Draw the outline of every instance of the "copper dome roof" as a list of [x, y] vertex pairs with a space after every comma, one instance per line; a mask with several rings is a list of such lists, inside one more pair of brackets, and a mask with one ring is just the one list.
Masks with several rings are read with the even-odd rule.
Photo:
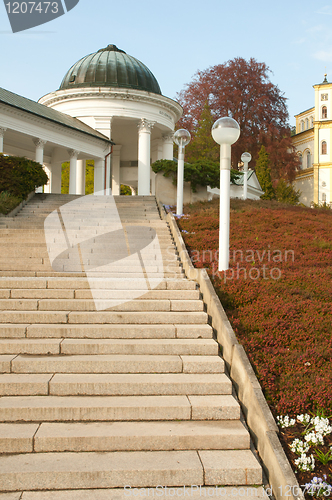
[[114, 45], [108, 45], [107, 47], [84, 57], [74, 64], [67, 72], [60, 86], [59, 90], [86, 87], [111, 87], [141, 90], [158, 94], [162, 94], [157, 81], [153, 74], [143, 63], [119, 49]]

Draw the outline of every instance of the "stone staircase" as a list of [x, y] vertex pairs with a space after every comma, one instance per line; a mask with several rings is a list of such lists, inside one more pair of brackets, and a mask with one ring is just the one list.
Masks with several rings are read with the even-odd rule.
[[157, 288], [133, 294], [133, 285], [141, 269], [120, 262], [112, 278], [112, 289], [107, 289], [108, 310], [97, 310], [85, 271], [69, 272], [64, 256], [62, 272], [52, 270], [44, 234], [44, 220], [53, 211], [79, 197], [41, 194], [35, 196], [16, 217], [0, 219], [0, 500], [19, 500], [96, 500], [117, 499], [136, 494], [134, 488], [160, 488], [158, 496], [167, 495], [167, 487], [188, 487], [192, 496], [202, 496], [208, 487], [223, 486], [222, 496], [247, 495], [263, 498], [262, 470], [250, 443], [250, 437], [221, 358], [196, 284], [184, 276], [168, 227], [161, 218], [154, 197], [114, 197], [123, 228], [146, 226], [158, 236], [165, 279], [160, 280], [161, 268], [152, 251], [150, 261], [143, 271], [159, 281]]

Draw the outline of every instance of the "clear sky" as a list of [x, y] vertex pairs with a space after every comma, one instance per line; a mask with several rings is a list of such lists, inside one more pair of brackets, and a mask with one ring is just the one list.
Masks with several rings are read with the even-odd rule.
[[325, 0], [318, 6], [311, 0], [274, 1], [268, 0], [183, 0], [179, 1], [131, 0], [81, 0], [76, 7], [61, 17], [37, 28], [12, 34], [4, 3], [0, 3], [0, 86], [34, 100], [58, 88], [65, 73], [80, 58], [110, 44], [114, 44], [147, 65], [157, 78], [164, 95], [173, 98], [190, 81], [196, 72], [236, 57], [253, 58], [268, 65], [272, 72], [270, 78], [287, 97], [291, 125], [295, 124], [294, 115], [315, 105], [312, 85], [322, 82], [326, 71], [330, 82], [332, 78], [332, 3]]

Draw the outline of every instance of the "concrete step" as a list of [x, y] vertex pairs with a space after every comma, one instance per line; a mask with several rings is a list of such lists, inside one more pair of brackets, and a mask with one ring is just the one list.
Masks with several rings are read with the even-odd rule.
[[205, 485], [229, 485], [233, 484], [238, 485], [257, 485], [262, 484], [263, 480], [262, 473], [262, 469], [255, 455], [249, 450], [203, 450], [198, 452], [200, 458], [204, 469], [204, 481]]
[[[32, 259], [43, 259], [48, 262], [50, 253], [52, 257], [62, 255], [62, 259], [69, 259], [68, 252], [62, 245], [57, 247], [48, 248], [44, 245], [28, 245], [27, 242], [22, 245], [22, 241], [15, 241], [12, 237], [11, 241], [4, 240], [0, 240], [0, 252], [3, 266], [9, 251], [11, 261]], [[140, 248], [144, 251], [144, 258], [150, 260], [152, 265], [156, 260], [171, 261], [176, 262], [177, 251], [173, 244], [156, 243], [148, 246], [142, 244]], [[85, 254], [85, 258], [91, 257], [95, 260], [100, 259], [100, 264], [109, 262], [103, 262], [102, 259], [108, 259], [108, 254], [103, 247], [100, 248], [92, 247], [88, 254]], [[118, 252], [112, 252], [111, 258], [121, 263], [121, 259], [123, 259], [129, 255], [136, 255], [134, 249], [131, 253], [125, 252], [120, 248]], [[21, 254], [24, 247], [25, 253]]]
[[16, 325], [4, 324], [0, 324], [0, 338], [13, 339], [21, 339], [26, 337], [26, 332], [27, 330], [28, 324]]
[[[224, 486], [206, 487], [198, 485], [190, 485], [173, 488], [165, 486], [149, 490], [150, 497], [154, 498], [159, 497], [168, 499], [171, 496], [182, 497], [188, 497], [194, 500], [202, 500], [202, 497], [206, 498], [213, 497], [229, 499], [236, 497], [248, 499], [256, 498], [259, 500], [267, 499], [267, 494], [262, 486]], [[137, 495], [143, 496], [148, 493], [144, 488], [138, 489], [127, 487], [120, 489], [115, 488], [80, 490], [45, 491], [25, 492], [21, 498], [21, 493], [8, 493], [5, 498], [0, 497], [1, 500], [124, 500]]]
[[159, 485], [177, 486], [182, 485], [220, 485], [238, 485], [260, 484], [262, 480], [262, 470], [257, 460], [250, 450], [238, 450], [214, 451], [206, 450], [198, 453], [194, 451], [108, 452], [98, 453], [93, 452], [79, 453], [33, 453], [17, 455], [0, 456], [0, 490], [9, 492], [14, 491], [29, 491], [74, 489], [113, 488], [122, 488], [127, 485], [134, 487], [155, 487]]
[[[54, 289], [14, 289], [8, 290], [11, 299], [66, 299], [66, 300], [75, 298], [75, 291], [67, 289], [62, 290]], [[92, 298], [91, 293], [89, 298]]]
[[[60, 350], [61, 354], [123, 354], [127, 355], [132, 354], [161, 355], [172, 355], [179, 354], [183, 355], [218, 356], [218, 344], [212, 339], [140, 339], [139, 341], [132, 339], [120, 339], [122, 340], [106, 339], [92, 340], [86, 339], [82, 340], [78, 339], [66, 339], [61, 342]], [[17, 354], [14, 352], [2, 352], [2, 339], [0, 342], [0, 351], [4, 354]], [[51, 347], [45, 342], [45, 348]], [[22, 343], [19, 339], [18, 344]], [[58, 342], [56, 339], [52, 342]]]
[[[21, 278], [29, 277], [33, 278], [37, 277], [45, 277], [49, 278], [53, 277], [58, 278], [86, 278], [86, 274], [82, 272], [70, 272], [42, 271], [12, 271], [6, 270], [8, 271], [0, 271], [0, 278], [14, 277]], [[138, 273], [121, 272], [109, 273], [105, 277], [105, 271], [104, 273], [100, 267], [99, 271], [91, 272], [89, 274], [89, 278], [92, 279], [92, 273], [95, 279], [101, 279], [119, 281], [132, 281], [132, 288], [139, 289], [143, 286], [147, 287], [147, 280], [142, 278], [142, 272]], [[150, 282], [157, 281], [158, 283], [164, 280], [175, 280], [173, 281], [184, 279], [184, 274], [182, 270], [177, 270], [174, 272], [167, 272], [167, 268], [163, 273], [150, 273], [148, 277]], [[122, 287], [126, 287], [125, 283]]]
[[110, 354], [106, 355], [54, 355], [50, 356], [34, 355], [0, 355], [0, 369], [3, 364], [2, 373], [24, 373], [28, 374], [47, 373], [96, 373], [116, 374], [125, 373], [129, 374], [136, 373], [224, 373], [224, 361], [219, 356], [209, 356], [145, 355], [119, 355]]
[[42, 271], [43, 269], [47, 269], [52, 270], [49, 262], [41, 263], [34, 263], [33, 261], [37, 259], [32, 259], [20, 260], [14, 259], [14, 262], [8, 262], [6, 261], [0, 264], [0, 268], [2, 272], [7, 271], [23, 271], [21, 272], [30, 271]]
[[0, 318], [0, 323], [13, 323], [17, 324], [24, 323], [40, 324], [49, 323], [90, 324], [185, 324], [202, 324], [207, 323], [207, 314], [204, 312], [191, 312], [189, 313], [173, 311], [161, 312], [156, 313], [151, 311], [141, 312], [128, 311], [122, 312], [111, 311], [91, 312], [72, 312], [68, 311], [2, 311]]
[[[199, 290], [153, 290], [149, 291], [145, 290], [99, 290], [98, 294], [100, 298], [111, 299], [126, 299], [131, 300], [135, 298], [138, 300], [143, 300], [147, 299], [152, 300], [196, 300], [200, 299], [200, 294]], [[57, 289], [0, 289], [0, 298], [23, 299], [87, 299], [92, 300], [92, 294], [91, 290], [81, 290]], [[137, 293], [142, 295], [137, 297]], [[94, 295], [98, 292], [95, 290]]]
[[53, 354], [53, 355], [61, 353], [61, 339], [28, 339], [24, 338], [20, 339], [6, 338], [7, 339], [0, 338], [0, 354], [18, 354], [49, 355]]
[[[94, 291], [95, 299], [101, 300], [105, 308], [111, 308], [115, 311], [193, 311], [203, 311], [203, 302], [200, 300], [175, 300], [159, 299], [131, 300], [119, 304], [119, 300], [113, 299], [109, 299], [105, 296], [104, 291], [98, 292]], [[89, 299], [77, 299], [72, 300], [48, 299], [43, 299], [38, 301], [38, 310], [43, 311], [67, 310], [74, 311], [96, 311], [95, 301]], [[12, 299], [6, 300], [0, 300], [0, 310], [8, 310], [12, 302], [17, 302], [19, 307], [15, 307], [11, 306], [10, 309], [14, 309], [18, 310], [21, 306], [24, 310], [24, 304], [31, 306], [25, 310], [29, 310], [36, 309], [33, 307], [34, 299]]]
[[[209, 395], [232, 394], [232, 389], [231, 382], [225, 374], [194, 374], [179, 373], [175, 374], [55, 374], [52, 378], [49, 385], [49, 394], [58, 396], [93, 395], [187, 395]], [[0, 376], [0, 385], [3, 378], [9, 387], [10, 383], [10, 377], [16, 380], [19, 376], [24, 377], [24, 375], [14, 374], [5, 374]], [[35, 377], [45, 377], [45, 381], [49, 375], [35, 375]], [[44, 392], [39, 395], [45, 395]]]
[[[240, 406], [232, 395], [232, 384], [224, 372], [224, 363], [218, 352], [196, 283], [185, 278], [169, 228], [160, 218], [154, 197], [116, 198], [118, 212], [124, 229], [134, 236], [135, 244], [150, 247], [144, 250], [149, 283], [142, 275], [142, 267], [126, 261], [121, 251], [111, 257], [118, 260], [115, 272], [106, 274], [103, 266], [109, 263], [99, 237], [108, 227], [100, 223], [100, 213], [107, 215], [106, 199], [96, 197], [93, 210], [77, 210], [69, 201], [78, 200], [79, 196], [37, 195], [16, 217], [6, 221], [7, 229], [1, 228], [0, 247], [0, 426], [0, 500], [4, 494], [10, 500], [73, 500], [107, 500], [120, 500], [113, 498], [124, 486], [145, 487], [188, 485], [238, 485], [262, 484], [262, 469], [251, 451], [249, 434], [240, 419]], [[76, 225], [86, 230], [87, 237], [93, 240], [90, 262], [86, 265], [87, 276], [78, 261], [76, 270], [63, 253], [60, 273], [51, 268], [44, 233], [44, 218], [63, 204]], [[54, 227], [54, 240], [58, 240], [63, 232]], [[57, 250], [55, 242], [51, 247], [55, 256]], [[146, 290], [155, 284], [156, 289]]]
[[[42, 246], [31, 247], [18, 244], [5, 245], [0, 243], [0, 254], [6, 255], [9, 251], [12, 260], [29, 259], [37, 259], [49, 262], [49, 255], [47, 249]], [[144, 254], [145, 258], [148, 258], [151, 265], [164, 264], [164, 265], [179, 264], [178, 256], [175, 248], [171, 247], [165, 252], [161, 252], [161, 256], [153, 249], [148, 249], [144, 250]], [[116, 254], [112, 253], [112, 259], [117, 260], [119, 265], [125, 265], [124, 257], [123, 253]], [[59, 255], [63, 250], [59, 247]], [[91, 253], [91, 256], [95, 257], [94, 253]], [[23, 248], [25, 252], [21, 252]]]
[[[136, 283], [129, 279], [108, 279], [102, 278], [88, 281], [86, 277], [39, 277], [11, 277], [9, 276], [0, 278], [0, 289], [68, 289], [73, 290], [90, 289], [90, 282], [96, 288], [100, 288], [100, 283], [107, 283], [107, 289], [124, 290], [137, 289], [137, 283]], [[197, 286], [195, 281], [190, 281], [184, 278], [179, 278], [175, 279], [169, 280], [164, 279], [156, 288], [158, 290], [196, 290]]]
[[[158, 315], [153, 312], [132, 312], [128, 311], [122, 312], [103, 311], [99, 312], [70, 312], [68, 315], [68, 323], [73, 324], [109, 324], [113, 323], [120, 324], [181, 324], [202, 324], [207, 323], [207, 314], [204, 312], [179, 312], [175, 311], [165, 312], [158, 312]], [[37, 315], [38, 313], [43, 314], [43, 311], [32, 312], [34, 311], [25, 313], [27, 315]], [[3, 313], [2, 317], [4, 317], [11, 314], [11, 311]], [[60, 314], [59, 318], [61, 323], [61, 312], [55, 312], [54, 314]], [[14, 314], [20, 315], [20, 311]], [[45, 314], [53, 314], [52, 311]], [[23, 314], [22, 319], [26, 316]], [[21, 322], [27, 323], [26, 320]]]
[[6, 373], [0, 375], [0, 396], [24, 396], [39, 395], [70, 396], [114, 395], [118, 396], [153, 395], [225, 395], [232, 393], [231, 382], [225, 374], [188, 374], [184, 373], [170, 374], [57, 374], [30, 374], [28, 378], [26, 374]]
[[0, 355], [0, 373], [10, 373], [11, 371], [11, 363], [15, 357], [15, 355]]
[[[104, 310], [112, 308], [115, 311], [203, 311], [203, 302], [200, 300], [177, 300], [157, 299], [151, 300], [147, 299], [143, 300], [127, 300], [120, 304], [119, 299], [106, 299], [104, 291], [99, 292], [95, 292], [95, 299], [102, 301]], [[31, 311], [35, 310], [44, 311], [61, 311], [65, 310], [74, 311], [96, 311], [95, 301], [91, 299], [40, 299], [17, 299], [12, 298], [8, 299], [0, 299], [0, 311]]]
[[250, 438], [248, 432], [240, 421], [172, 421], [125, 422], [61, 423], [22, 424], [0, 423], [0, 453], [59, 452], [82, 452], [133, 451], [202, 450], [226, 450], [235, 449], [239, 450], [250, 449]]
[[6, 257], [1, 256], [0, 259], [0, 268], [3, 269], [8, 268], [8, 266], [11, 268], [17, 264], [21, 266], [27, 265], [27, 269], [30, 265], [40, 265], [44, 263], [42, 258], [37, 257], [31, 258], [27, 258], [21, 254], [22, 255], [18, 258]]
[[52, 375], [48, 374], [30, 374], [28, 378], [26, 374], [0, 374], [0, 396], [18, 396], [47, 395], [49, 392], [49, 382], [52, 378]]
[[60, 324], [41, 324], [21, 325], [0, 324], [0, 337], [7, 337], [26, 336], [29, 338], [75, 338], [98, 339], [163, 339], [167, 338], [172, 339], [176, 338], [181, 339], [212, 339], [212, 329], [210, 325], [206, 324], [147, 324], [137, 325], [133, 323], [131, 324], [75, 324], [70, 325]]
[[6, 396], [0, 397], [0, 422], [63, 422], [116, 421], [193, 420], [238, 420], [240, 416], [240, 406], [233, 396], [229, 395], [193, 396], [173, 396], [73, 396], [24, 396], [18, 397]]
[[0, 338], [0, 354], [24, 354], [43, 355], [52, 354], [81, 355], [99, 355], [103, 354], [142, 355], [192, 355], [209, 356], [218, 355], [218, 344], [212, 339], [139, 339], [139, 341], [134, 339], [60, 339], [23, 339]]

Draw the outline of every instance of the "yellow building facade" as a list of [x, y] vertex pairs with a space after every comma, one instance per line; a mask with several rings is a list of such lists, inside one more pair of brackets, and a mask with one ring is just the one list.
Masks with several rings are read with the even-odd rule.
[[332, 152], [331, 148], [332, 144], [332, 83], [327, 81], [326, 74], [324, 80], [321, 84], [314, 85], [315, 95], [315, 106], [296, 115], [296, 132], [293, 138], [293, 144], [301, 160], [301, 167], [297, 174], [294, 184], [295, 188], [301, 191], [300, 203], [301, 202], [309, 207], [312, 202], [322, 204], [332, 204]]

